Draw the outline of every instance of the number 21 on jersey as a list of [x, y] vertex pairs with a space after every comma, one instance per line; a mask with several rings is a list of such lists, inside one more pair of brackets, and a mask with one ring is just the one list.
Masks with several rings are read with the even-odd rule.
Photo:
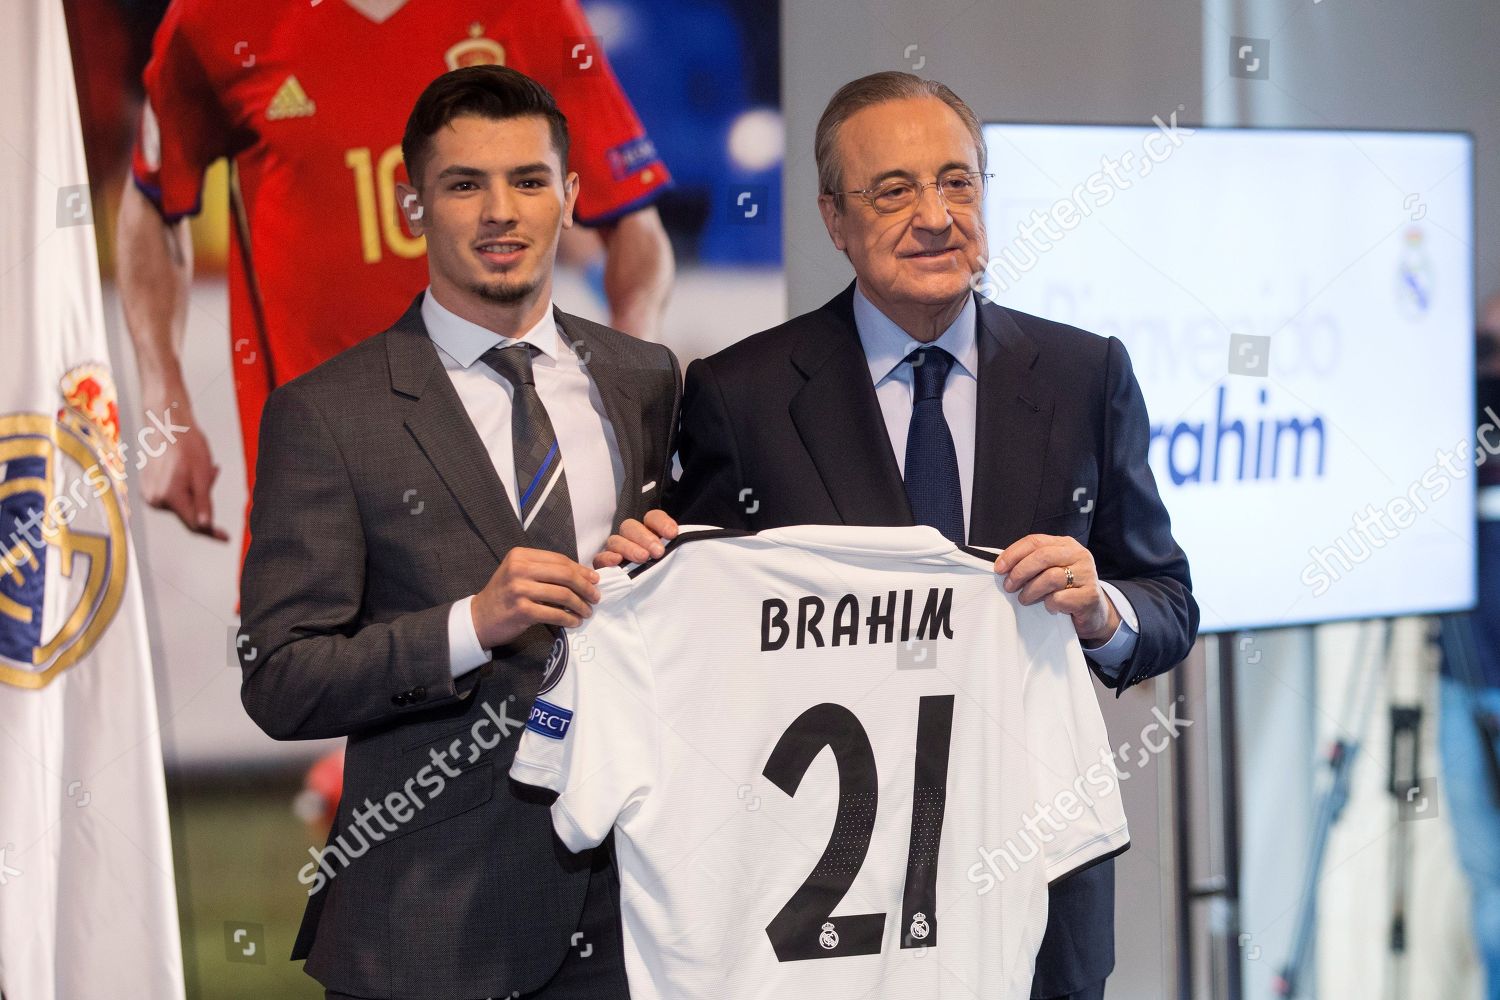
[[[873, 747], [859, 719], [844, 706], [824, 702], [806, 710], [783, 732], [763, 770], [763, 775], [789, 796], [794, 796], [809, 767], [826, 745], [834, 753], [839, 783], [838, 807], [832, 835], [815, 867], [765, 930], [780, 962], [880, 953], [886, 913], [832, 916], [832, 911], [848, 892], [865, 860], [875, 828], [879, 784]], [[903, 949], [937, 945], [936, 892], [937, 865], [946, 799], [946, 787], [955, 696], [923, 696], [919, 701], [912, 816], [901, 913]]]

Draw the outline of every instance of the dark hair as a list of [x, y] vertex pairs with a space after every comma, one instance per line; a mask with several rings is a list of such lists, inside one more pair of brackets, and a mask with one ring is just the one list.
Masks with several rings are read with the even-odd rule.
[[413, 185], [418, 187], [432, 150], [432, 137], [455, 118], [468, 115], [497, 120], [534, 116], [544, 118], [550, 127], [552, 144], [566, 173], [569, 147], [568, 122], [548, 90], [535, 80], [513, 69], [499, 65], [483, 64], [456, 69], [439, 76], [428, 85], [419, 97], [408, 119], [401, 143], [404, 161]]

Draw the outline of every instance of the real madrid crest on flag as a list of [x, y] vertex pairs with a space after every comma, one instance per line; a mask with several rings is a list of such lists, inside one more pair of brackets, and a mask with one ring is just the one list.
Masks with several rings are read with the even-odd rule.
[[[124, 437], [110, 354], [68, 34], [59, 0], [16, 5], [0, 42], [0, 133], [13, 139], [12, 156], [0, 159], [0, 260], [12, 262], [0, 275], [0, 508], [0, 731], [6, 734], [5, 776], [0, 781], [0, 990], [7, 1000], [50, 1000], [121, 995], [182, 1000], [185, 992], [155, 687], [139, 569], [133, 562], [126, 504], [126, 446], [159, 432], [171, 440], [171, 422]], [[144, 446], [130, 461], [132, 471], [162, 451]]]
[[63, 404], [55, 414], [15, 413], [0, 415], [0, 683], [26, 688], [41, 688], [87, 653], [118, 611], [128, 573], [117, 395], [106, 367], [93, 363], [67, 372], [60, 385]]

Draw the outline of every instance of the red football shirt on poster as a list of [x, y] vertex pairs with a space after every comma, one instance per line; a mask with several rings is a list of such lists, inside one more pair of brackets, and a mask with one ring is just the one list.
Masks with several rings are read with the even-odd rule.
[[[144, 80], [148, 104], [133, 154], [134, 180], [169, 221], [200, 210], [205, 169], [221, 157], [233, 157], [248, 222], [249, 248], [232, 238], [229, 284], [233, 371], [249, 486], [253, 487], [259, 416], [270, 391], [392, 323], [428, 283], [423, 239], [411, 237], [397, 205], [394, 186], [406, 178], [399, 145], [407, 117], [424, 86], [449, 69], [480, 63], [502, 63], [534, 77], [551, 91], [570, 124], [570, 167], [582, 177], [576, 217], [583, 223], [604, 223], [651, 201], [670, 179], [575, 0], [533, 0], [523, 5], [495, 0], [410, 0], [381, 23], [342, 0], [276, 0], [248, 5], [215, 0], [174, 0], [158, 30]], [[264, 331], [256, 324], [249, 282], [264, 307]]]

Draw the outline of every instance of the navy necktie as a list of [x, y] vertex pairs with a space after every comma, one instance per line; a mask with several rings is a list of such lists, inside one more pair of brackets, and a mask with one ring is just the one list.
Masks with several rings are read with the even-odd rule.
[[961, 486], [955, 446], [943, 411], [942, 398], [947, 377], [956, 359], [942, 348], [927, 347], [910, 352], [904, 361], [912, 365], [913, 385], [913, 409], [907, 438], [904, 473], [905, 487], [916, 523], [934, 527], [955, 544], [964, 545], [965, 538]]
[[534, 547], [555, 551], [575, 560], [577, 546], [567, 481], [558, 442], [546, 410], [538, 394], [533, 377], [532, 346], [526, 343], [488, 349], [480, 359], [514, 386], [511, 420], [514, 457], [519, 494], [517, 503], [523, 530]]

